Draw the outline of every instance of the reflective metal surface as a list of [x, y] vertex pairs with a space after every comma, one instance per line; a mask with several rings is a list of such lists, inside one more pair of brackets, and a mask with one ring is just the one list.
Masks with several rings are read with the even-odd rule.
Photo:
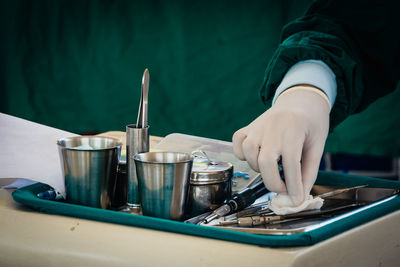
[[66, 198], [67, 202], [105, 209], [110, 208], [111, 204], [111, 200], [115, 194], [117, 171], [117, 167], [122, 143], [117, 139], [105, 137], [91, 136], [80, 136], [78, 137], [65, 138], [57, 141], [61, 163], [65, 180]]
[[138, 181], [136, 173], [136, 168], [134, 160], [134, 156], [139, 153], [145, 152], [149, 152], [149, 125], [145, 128], [136, 128], [136, 124], [126, 125], [126, 139], [127, 148], [126, 146], [127, 160], [127, 173], [128, 179], [127, 202], [129, 207], [134, 208], [140, 208], [140, 197], [138, 189]]
[[175, 220], [184, 220], [185, 208], [189, 184], [190, 175], [193, 161], [190, 154], [171, 152], [149, 152], [147, 153], [141, 153], [134, 156], [138, 177], [142, 208], [143, 215]]
[[222, 182], [213, 184], [203, 185], [197, 185], [191, 184], [190, 186], [188, 202], [188, 214], [189, 218], [193, 217], [208, 211], [214, 210], [223, 204], [226, 199], [230, 198], [231, 194], [231, 182], [230, 180], [227, 182]]
[[138, 114], [137, 123], [136, 122], [137, 128], [146, 128], [148, 125], [148, 101], [149, 81], [150, 77], [149, 76], [149, 72], [147, 68], [146, 68], [143, 74], [142, 81], [141, 92], [141, 96]]
[[203, 162], [197, 163], [198, 159], [195, 159], [192, 171], [191, 178], [191, 184], [201, 185], [217, 183], [230, 182], [233, 176], [233, 165], [230, 163], [221, 161]]
[[205, 152], [200, 150], [191, 152], [194, 158], [190, 182], [190, 186], [187, 207], [187, 217], [190, 218], [209, 211], [214, 210], [221, 206], [232, 194], [233, 165], [230, 163], [222, 161], [212, 161]]
[[[330, 186], [313, 185], [312, 194], [318, 195], [325, 194], [329, 196], [325, 199], [323, 208], [320, 210], [299, 212], [301, 213], [282, 216], [283, 220], [274, 221], [249, 228], [240, 226], [229, 226], [231, 220], [234, 221], [238, 218], [236, 217], [227, 216], [215, 221], [211, 224], [200, 224], [211, 227], [219, 227], [226, 229], [248, 233], [272, 235], [290, 235], [298, 233], [311, 231], [332, 223], [338, 222], [351, 216], [369, 209], [373, 209], [395, 198], [400, 198], [399, 190], [383, 188], [363, 188], [364, 185], [346, 188], [341, 188]], [[340, 195], [335, 193], [341, 191]], [[267, 216], [274, 215], [269, 213]], [[311, 215], [309, 216], [301, 216], [303, 215]], [[191, 218], [190, 222], [194, 221]], [[225, 224], [228, 226], [221, 226]]]

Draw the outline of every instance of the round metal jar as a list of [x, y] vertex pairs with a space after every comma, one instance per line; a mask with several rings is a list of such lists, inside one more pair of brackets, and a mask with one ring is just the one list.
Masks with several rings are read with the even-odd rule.
[[208, 159], [200, 158], [195, 158], [193, 165], [190, 181], [187, 209], [187, 213], [189, 218], [215, 209], [222, 205], [226, 199], [230, 198], [232, 193], [232, 184], [231, 180], [233, 176], [233, 167], [231, 163], [219, 161], [215, 162]]

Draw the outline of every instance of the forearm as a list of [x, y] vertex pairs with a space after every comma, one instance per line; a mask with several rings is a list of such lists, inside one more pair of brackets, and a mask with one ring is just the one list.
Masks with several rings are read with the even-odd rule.
[[261, 94], [262, 99], [267, 106], [271, 105], [277, 89], [288, 72], [296, 63], [309, 60], [319, 60], [324, 62], [332, 71], [336, 77], [337, 91], [335, 102], [330, 113], [331, 129], [335, 127], [348, 116], [361, 111], [378, 98], [394, 90], [399, 78], [399, 71], [398, 48], [400, 43], [394, 21], [393, 10], [389, 5], [383, 6], [374, 1], [366, 3], [359, 8], [354, 9], [347, 7], [357, 5], [357, 2], [340, 1], [316, 1], [305, 16], [294, 21], [285, 26], [282, 35], [282, 41], [272, 58], [267, 68]]

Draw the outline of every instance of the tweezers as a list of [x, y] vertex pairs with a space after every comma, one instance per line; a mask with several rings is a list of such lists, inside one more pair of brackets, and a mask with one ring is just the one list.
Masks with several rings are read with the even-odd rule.
[[136, 128], [146, 128], [148, 125], [148, 100], [149, 80], [149, 72], [147, 68], [146, 68], [143, 74], [142, 79], [141, 92], [141, 96], [138, 113]]

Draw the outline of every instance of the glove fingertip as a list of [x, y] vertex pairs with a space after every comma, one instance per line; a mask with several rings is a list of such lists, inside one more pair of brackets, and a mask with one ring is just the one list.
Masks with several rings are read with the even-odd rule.
[[296, 195], [291, 195], [290, 197], [294, 205], [294, 206], [298, 206], [302, 204], [303, 203], [305, 199], [304, 198], [304, 194], [298, 194]]

